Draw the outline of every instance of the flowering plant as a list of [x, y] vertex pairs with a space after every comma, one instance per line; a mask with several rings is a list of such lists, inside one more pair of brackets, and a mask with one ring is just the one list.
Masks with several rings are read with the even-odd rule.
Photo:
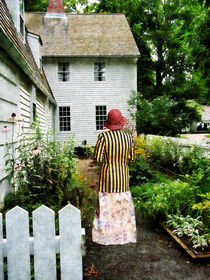
[[146, 159], [148, 159], [150, 157], [147, 151], [146, 150], [146, 143], [143, 138], [138, 136], [134, 136], [135, 146], [135, 152], [137, 157], [141, 156], [142, 157]]
[[31, 128], [34, 129], [34, 133], [30, 135], [30, 138], [24, 137], [20, 139], [18, 147], [16, 149], [18, 156], [13, 159], [13, 162], [11, 159], [7, 161], [8, 170], [13, 177], [12, 181], [15, 191], [14, 193], [6, 195], [4, 203], [7, 210], [13, 207], [17, 204], [31, 212], [42, 204], [43, 204], [57, 211], [69, 202], [79, 208], [83, 214], [83, 222], [88, 223], [90, 218], [93, 216], [95, 195], [87, 188], [85, 179], [81, 172], [77, 168], [73, 157], [74, 145], [74, 141], [72, 137], [63, 144], [54, 140], [50, 134], [42, 135], [40, 129], [38, 120]]
[[130, 169], [130, 185], [133, 186], [139, 185], [141, 182], [145, 182], [153, 177], [153, 173], [149, 165], [149, 159], [150, 157], [148, 153], [145, 148], [146, 145], [144, 140], [143, 138], [138, 136], [134, 136], [135, 146], [136, 160], [132, 165]]

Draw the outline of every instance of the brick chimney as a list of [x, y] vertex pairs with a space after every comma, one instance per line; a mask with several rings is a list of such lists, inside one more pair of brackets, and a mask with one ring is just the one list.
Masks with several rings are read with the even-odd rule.
[[49, 2], [46, 14], [45, 13], [45, 18], [66, 18], [66, 16], [63, 4], [63, 0], [49, 0]]
[[63, 0], [49, 0], [48, 8], [47, 9], [47, 13], [64, 13], [64, 11]]

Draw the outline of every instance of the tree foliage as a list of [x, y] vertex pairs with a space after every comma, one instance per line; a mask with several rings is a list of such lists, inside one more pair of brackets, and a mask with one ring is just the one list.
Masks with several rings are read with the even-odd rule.
[[[153, 0], [149, 1], [145, 0], [100, 0], [95, 12], [122, 13], [126, 15], [141, 54], [138, 64], [138, 91], [146, 98], [150, 99], [165, 94], [179, 100], [180, 98], [189, 99], [194, 98], [206, 102], [208, 97], [207, 84], [203, 83], [202, 79], [208, 77], [207, 68], [207, 63], [209, 56], [209, 51], [207, 51], [209, 11], [206, 7], [204, 2], [200, 0], [179, 0], [175, 1], [169, 0]], [[202, 63], [199, 58], [206, 56]], [[199, 73], [195, 71], [199, 68]], [[201, 100], [201, 97], [205, 98], [205, 100]]]
[[26, 0], [24, 1], [25, 5], [25, 9], [26, 11], [41, 12], [46, 12], [48, 5], [48, 0]]
[[145, 134], [151, 134], [171, 136], [175, 136], [179, 134], [183, 130], [188, 127], [191, 122], [191, 120], [200, 121], [201, 117], [199, 112], [197, 108], [197, 103], [193, 104], [190, 102], [185, 102], [185, 100], [178, 101], [169, 97], [165, 95], [156, 97], [152, 100], [148, 100], [143, 97], [140, 93], [133, 92], [128, 102], [131, 107], [139, 108], [135, 112], [133, 116], [136, 121], [136, 129], [138, 134], [144, 133]]

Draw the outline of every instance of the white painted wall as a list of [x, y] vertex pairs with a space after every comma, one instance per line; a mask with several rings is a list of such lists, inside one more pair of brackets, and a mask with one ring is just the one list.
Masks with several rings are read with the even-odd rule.
[[[4, 52], [0, 52], [0, 203], [2, 202], [5, 195], [9, 190], [8, 182], [6, 178], [5, 165], [5, 160], [4, 156], [7, 152], [7, 147], [6, 142], [10, 143], [12, 140], [12, 124], [9, 120], [13, 112], [19, 113], [19, 74], [13, 63], [9, 60], [7, 56]], [[2, 133], [2, 128], [5, 126], [9, 126], [10, 131], [6, 133]], [[16, 141], [17, 129], [18, 128], [16, 125], [13, 141]]]
[[[131, 90], [136, 90], [137, 84], [136, 58], [105, 58], [101, 59], [87, 58], [43, 58], [43, 64], [44, 70], [52, 90], [58, 106], [71, 106], [71, 132], [59, 132], [58, 113], [56, 119], [56, 138], [61, 141], [66, 141], [70, 135], [75, 135], [76, 145], [81, 145], [83, 140], [87, 140], [88, 145], [95, 145], [99, 131], [96, 131], [95, 114], [95, 105], [107, 105], [108, 112], [111, 109], [116, 108], [120, 109], [123, 115], [129, 118], [127, 101], [130, 94]], [[57, 62], [70, 62], [70, 82], [59, 82], [57, 72]], [[100, 82], [94, 80], [94, 62], [106, 62], [106, 81]]]
[[[32, 105], [34, 101], [37, 105], [37, 114], [40, 119], [41, 132], [45, 132], [53, 127], [52, 121], [53, 117], [53, 106], [47, 101], [46, 97], [37, 90], [33, 84], [13, 62], [9, 58], [3, 50], [0, 53], [0, 203], [2, 202], [5, 195], [10, 189], [6, 178], [5, 163], [6, 158], [4, 157], [7, 151], [8, 146], [6, 142], [10, 143], [13, 142], [16, 146], [17, 138], [17, 134], [22, 133], [25, 135], [30, 135], [32, 131], [31, 132], [30, 126], [33, 119], [32, 116]], [[22, 121], [15, 125], [9, 120], [12, 113], [16, 113], [16, 118]], [[6, 133], [2, 133], [2, 129], [5, 125], [9, 127], [10, 131]], [[50, 117], [50, 124], [48, 120]]]

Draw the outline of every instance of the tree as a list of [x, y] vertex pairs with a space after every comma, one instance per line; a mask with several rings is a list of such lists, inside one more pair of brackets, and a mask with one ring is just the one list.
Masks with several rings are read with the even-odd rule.
[[[128, 102], [132, 109], [130, 110], [132, 111], [131, 115], [136, 121], [136, 130], [138, 135], [142, 133], [147, 134], [151, 134], [171, 136], [176, 136], [181, 133], [181, 131], [186, 129], [190, 124], [192, 119], [196, 121], [201, 121], [201, 116], [199, 112], [200, 107], [197, 103], [193, 102], [176, 101], [167, 96], [159, 96], [149, 101], [143, 97], [140, 93], [133, 92]], [[132, 110], [134, 108], [138, 108], [138, 111]]]
[[210, 60], [209, 37], [210, 15], [210, 9], [207, 1], [203, 1], [205, 2], [204, 8], [200, 9], [195, 15], [194, 19], [191, 23], [193, 32], [190, 35], [188, 40], [190, 47], [190, 53], [189, 57], [193, 62], [193, 68], [192, 79], [196, 87], [202, 87], [202, 92], [201, 96], [203, 103], [210, 104]]
[[205, 9], [202, 1], [196, 0], [179, 0], [175, 1], [169, 0], [153, 0], [149, 1], [145, 0], [100, 0], [95, 12], [117, 12], [124, 13], [127, 18], [139, 49], [141, 54], [138, 64], [138, 90], [146, 98], [150, 99], [165, 94], [173, 98], [178, 99], [182, 98], [186, 99], [193, 98], [199, 99], [203, 92], [202, 86], [198, 89], [199, 85], [196, 86], [196, 90], [192, 91], [189, 78], [192, 74], [193, 68], [193, 61], [188, 59], [189, 55], [189, 50], [186, 43], [189, 32], [191, 35], [194, 31], [194, 27], [191, 23], [194, 19], [194, 24], [199, 21], [202, 16], [201, 12]]
[[46, 12], [48, 5], [48, 0], [26, 0], [24, 1], [25, 5], [25, 10], [28, 11], [33, 11]]

